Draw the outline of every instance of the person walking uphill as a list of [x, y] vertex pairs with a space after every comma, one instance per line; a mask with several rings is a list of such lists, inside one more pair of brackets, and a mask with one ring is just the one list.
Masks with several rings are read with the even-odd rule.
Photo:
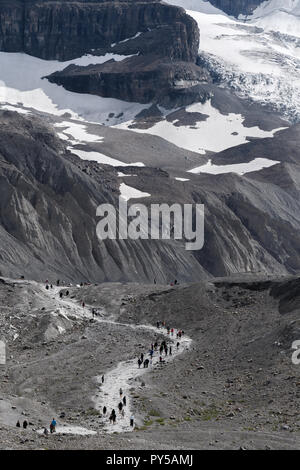
[[57, 424], [55, 419], [54, 417], [50, 425], [50, 430], [51, 434], [55, 432], [56, 432], [56, 424]]

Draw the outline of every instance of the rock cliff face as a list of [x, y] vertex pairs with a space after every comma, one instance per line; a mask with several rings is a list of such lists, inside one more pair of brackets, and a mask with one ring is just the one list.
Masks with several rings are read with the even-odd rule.
[[251, 14], [254, 10], [258, 6], [266, 0], [210, 0], [210, 3], [230, 15], [239, 16], [240, 14], [247, 15]]
[[[167, 47], [161, 43], [165, 49], [164, 53], [174, 59], [190, 61], [195, 61], [198, 50], [199, 36], [197, 25], [192, 18], [185, 14], [184, 10], [174, 6], [163, 4], [155, 0], [141, 1], [137, 0], [117, 1], [112, 0], [105, 2], [95, 0], [90, 2], [84, 1], [77, 2], [64, 0], [54, 1], [0, 0], [0, 50], [10, 52], [24, 52], [45, 59], [68, 60], [82, 55], [98, 48], [109, 48], [111, 44], [134, 36], [138, 33], [156, 29], [160, 27], [166, 30], [166, 39]], [[173, 32], [173, 41], [168, 40], [170, 27]]]
[[[208, 93], [198, 89], [197, 85], [207, 81], [209, 77], [207, 73], [192, 63], [180, 62], [173, 62], [168, 59], [150, 55], [148, 56], [137, 56], [126, 59], [121, 62], [109, 61], [102, 65], [94, 65], [83, 67], [71, 65], [61, 72], [55, 73], [48, 77], [50, 81], [64, 86], [68, 90], [80, 93], [89, 93], [106, 97], [112, 97], [129, 101], [137, 101], [141, 103], [147, 103], [151, 102], [158, 103], [166, 107], [179, 106], [189, 104], [196, 99], [205, 99], [209, 97]], [[187, 90], [191, 93], [186, 100]]]

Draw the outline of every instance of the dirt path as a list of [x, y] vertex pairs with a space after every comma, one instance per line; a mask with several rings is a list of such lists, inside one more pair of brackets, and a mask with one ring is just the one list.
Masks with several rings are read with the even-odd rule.
[[[138, 357], [131, 360], [123, 361], [105, 374], [104, 384], [102, 381], [102, 374], [96, 377], [98, 388], [97, 392], [93, 398], [95, 404], [95, 408], [102, 413], [103, 407], [106, 406], [107, 410], [106, 416], [102, 417], [103, 428], [105, 432], [126, 432], [134, 430], [130, 425], [130, 418], [134, 413], [130, 391], [134, 384], [136, 378], [172, 360], [180, 354], [189, 349], [192, 340], [185, 335], [177, 339], [177, 330], [174, 329], [173, 335], [169, 334], [166, 328], [158, 328], [151, 325], [138, 325], [122, 323], [117, 321], [111, 316], [105, 318], [95, 315], [94, 320], [99, 323], [103, 323], [135, 330], [143, 330], [149, 332], [149, 344], [145, 346], [145, 360], [147, 357], [150, 361], [148, 368], [138, 367]], [[93, 318], [91, 309], [87, 306], [83, 307], [77, 302], [65, 297], [60, 298], [59, 293], [62, 287], [53, 287], [53, 289], [46, 291], [49, 296], [54, 297], [59, 304], [64, 315], [73, 314], [71, 315], [80, 318]], [[172, 347], [172, 355], [168, 355], [162, 354], [164, 363], [160, 364], [160, 355], [159, 350], [155, 351], [151, 362], [149, 351], [151, 343], [154, 343], [154, 336], [158, 333], [165, 337], [167, 345]], [[126, 406], [124, 406], [124, 418], [119, 412], [118, 405], [124, 396], [126, 396]], [[117, 417], [115, 424], [110, 424], [109, 416], [113, 408], [115, 409]], [[120, 388], [124, 392], [120, 397]]]

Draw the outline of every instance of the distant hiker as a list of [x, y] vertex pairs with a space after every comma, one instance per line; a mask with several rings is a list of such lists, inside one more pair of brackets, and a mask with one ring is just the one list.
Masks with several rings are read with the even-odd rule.
[[55, 432], [56, 432], [56, 424], [57, 424], [55, 419], [54, 417], [50, 425], [50, 430], [51, 434]]
[[174, 285], [177, 285], [178, 283], [177, 279], [174, 280]]
[[181, 343], [177, 342], [177, 350], [179, 348], [180, 344]]
[[103, 384], [105, 379], [104, 376], [103, 374], [101, 380], [102, 380], [102, 384]]
[[162, 343], [159, 350], [159, 351], [161, 355], [164, 349], [164, 347]]
[[141, 354], [141, 359], [142, 363], [144, 359], [144, 354], [142, 352]]
[[48, 436], [49, 433], [47, 428], [45, 427], [44, 426], [43, 434], [46, 436]]
[[16, 424], [16, 427], [20, 428], [21, 426], [20, 425], [20, 421], [18, 420]]
[[157, 328], [160, 328], [160, 323], [161, 322], [157, 321]]
[[60, 284], [60, 280], [57, 280], [57, 286], [61, 285]]
[[138, 365], [139, 369], [142, 363], [141, 359], [138, 359]]
[[148, 368], [149, 364], [149, 359], [146, 359], [144, 362], [144, 368]]
[[121, 412], [123, 408], [123, 404], [121, 401], [118, 405], [119, 412]]
[[51, 283], [50, 288], [53, 289], [53, 285]]
[[171, 334], [173, 337], [174, 332], [174, 328], [172, 328], [171, 330]]
[[23, 428], [26, 429], [28, 425], [28, 423], [25, 419], [23, 422]]
[[155, 350], [157, 350], [158, 344], [159, 343], [155, 342], [154, 347]]
[[111, 414], [114, 415], [116, 415], [115, 409], [112, 409], [112, 410]]
[[69, 291], [67, 289], [66, 294], [67, 297], [69, 295]]
[[182, 329], [181, 333], [182, 337], [184, 335], [184, 331]]
[[124, 396], [123, 399], [123, 405], [126, 406], [126, 396]]
[[63, 293], [61, 291], [59, 294], [60, 298], [64, 297], [63, 296]]
[[49, 290], [49, 285], [47, 283], [46, 288], [46, 290]]
[[172, 346], [169, 346], [169, 355], [172, 355]]
[[156, 279], [154, 279], [154, 284], [156, 284]]
[[105, 405], [103, 408], [103, 415], [106, 415], [107, 409]]
[[120, 387], [119, 394], [120, 392], [120, 397], [122, 397], [123, 393], [122, 387], [121, 389]]
[[154, 353], [153, 347], [149, 352], [150, 357], [152, 358]]
[[83, 300], [82, 302], [82, 306], [84, 309], [85, 306], [85, 302]]
[[134, 416], [133, 414], [130, 418], [130, 426], [133, 427], [134, 425]]
[[109, 417], [110, 425], [111, 423], [112, 425], [113, 417], [112, 413]]
[[114, 415], [112, 416], [113, 424], [115, 424], [116, 420], [116, 415]]

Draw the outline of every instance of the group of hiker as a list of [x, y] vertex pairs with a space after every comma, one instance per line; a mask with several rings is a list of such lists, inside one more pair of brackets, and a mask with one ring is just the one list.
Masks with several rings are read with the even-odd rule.
[[[50, 431], [51, 434], [55, 432], [56, 432], [56, 423], [57, 425], [55, 418], [53, 418], [51, 422], [49, 427]], [[22, 425], [23, 429], [27, 429], [28, 425], [29, 424], [27, 420], [24, 420]], [[45, 426], [43, 432], [44, 435], [48, 435], [49, 433], [48, 429]], [[16, 424], [16, 427], [20, 428], [21, 426], [21, 424], [19, 420], [18, 420]]]
[[[119, 417], [123, 419], [125, 418], [125, 408], [127, 405], [127, 401], [126, 397], [123, 393], [123, 391], [121, 387], [119, 390], [120, 400], [117, 406], [119, 413]], [[117, 415], [115, 409], [112, 409], [111, 413], [109, 414], [106, 412], [108, 411], [106, 406], [103, 406], [102, 412], [102, 416], [105, 417], [109, 415], [109, 420], [110, 424], [115, 424], [117, 420]], [[130, 426], [133, 427], [134, 425], [134, 417], [132, 414], [130, 417]], [[103, 374], [101, 380], [103, 385], [105, 379]]]

